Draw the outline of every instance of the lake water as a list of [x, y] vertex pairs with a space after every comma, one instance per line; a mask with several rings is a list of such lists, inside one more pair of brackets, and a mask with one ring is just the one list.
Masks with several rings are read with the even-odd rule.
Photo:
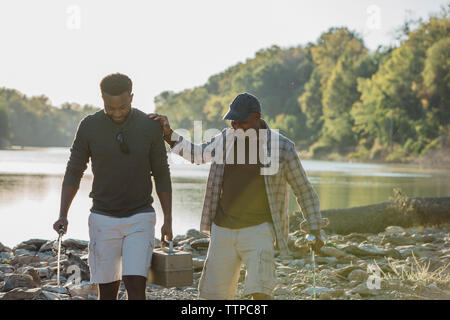
[[[69, 148], [31, 148], [23, 150], [0, 150], [0, 242], [11, 247], [24, 240], [35, 238], [56, 239], [58, 235], [53, 231], [52, 226], [59, 213], [61, 185], [69, 153]], [[321, 209], [333, 209], [372, 204], [387, 201], [393, 194], [393, 187], [400, 188], [404, 194], [412, 197], [423, 196], [450, 196], [450, 172], [441, 170], [428, 170], [406, 165], [369, 164], [302, 160], [303, 165], [320, 198]], [[199, 224], [209, 165], [192, 165], [175, 155], [169, 155], [173, 185], [173, 235], [183, 234], [190, 228], [199, 228]], [[92, 175], [89, 167], [82, 180], [80, 187], [69, 212], [69, 225], [67, 237], [88, 240], [88, 218], [91, 200], [88, 196], [91, 189]], [[159, 201], [154, 190], [155, 207], [157, 214], [156, 236], [159, 237], [163, 218]], [[299, 210], [291, 191], [290, 210]]]

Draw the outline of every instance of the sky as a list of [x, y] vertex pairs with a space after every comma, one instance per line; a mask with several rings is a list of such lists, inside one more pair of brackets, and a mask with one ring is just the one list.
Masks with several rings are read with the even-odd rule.
[[14, 88], [29, 96], [43, 94], [50, 98], [51, 104], [58, 106], [65, 102], [103, 106], [98, 84], [105, 75], [116, 72], [126, 73], [133, 80], [134, 106], [146, 112], [154, 111], [154, 97], [165, 90], [178, 91], [203, 85], [211, 75], [224, 71], [229, 67], [254, 56], [257, 51], [275, 45], [285, 48], [315, 42], [320, 35], [331, 27], [345, 26], [361, 34], [368, 48], [373, 51], [380, 45], [389, 45], [394, 43], [393, 31], [403, 23], [406, 17], [427, 19], [430, 14], [439, 12], [441, 6], [448, 4], [449, 0], [340, 0], [316, 0], [312, 1], [286, 0], [161, 0], [155, 1], [73, 0], [0, 0], [0, 87]]

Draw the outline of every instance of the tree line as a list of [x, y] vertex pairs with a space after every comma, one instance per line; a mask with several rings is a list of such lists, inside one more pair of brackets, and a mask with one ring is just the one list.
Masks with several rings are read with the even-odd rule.
[[180, 92], [164, 91], [155, 98], [156, 112], [168, 115], [173, 127], [191, 129], [194, 120], [201, 120], [207, 128], [222, 128], [228, 125], [222, 118], [234, 97], [241, 92], [250, 92], [261, 100], [264, 118], [272, 128], [278, 128], [285, 135], [296, 142], [298, 148], [307, 151], [314, 158], [341, 156], [353, 159], [379, 159], [393, 161], [422, 155], [432, 148], [440, 148], [450, 137], [450, 31], [449, 8], [442, 8], [442, 12], [426, 20], [406, 21], [397, 32], [398, 46], [381, 47], [370, 53], [359, 35], [346, 28], [331, 28], [320, 36], [315, 43], [289, 48], [272, 47], [259, 51], [251, 58], [209, 78], [205, 85]]
[[88, 105], [81, 106], [75, 103], [65, 103], [59, 108], [52, 106], [48, 98], [44, 95], [38, 96], [28, 97], [16, 90], [4, 88], [0, 88], [0, 147], [4, 148], [13, 145], [20, 146], [65, 147], [70, 146], [73, 140], [78, 124], [83, 117], [98, 110], [95, 106]]
[[[429, 150], [442, 148], [450, 139], [450, 31], [449, 6], [438, 14], [430, 17], [425, 21], [406, 21], [397, 32], [398, 46], [382, 47], [370, 52], [358, 34], [346, 28], [331, 28], [322, 34], [314, 43], [288, 48], [274, 46], [256, 52], [255, 56], [235, 65], [220, 73], [211, 76], [204, 85], [179, 92], [165, 91], [155, 97], [155, 111], [169, 116], [172, 127], [192, 129], [194, 120], [203, 120], [203, 129], [220, 128], [230, 125], [222, 119], [234, 97], [241, 92], [249, 92], [257, 96], [262, 104], [263, 116], [272, 128], [276, 128], [297, 144], [297, 148], [304, 151], [313, 158], [326, 158], [331, 159], [344, 156], [350, 159], [379, 159], [392, 161], [421, 156]], [[16, 90], [0, 88], [0, 147], [7, 145], [34, 146], [70, 146], [79, 121], [85, 116], [98, 110], [95, 106], [66, 103], [59, 108], [52, 106], [46, 96], [27, 97]]]

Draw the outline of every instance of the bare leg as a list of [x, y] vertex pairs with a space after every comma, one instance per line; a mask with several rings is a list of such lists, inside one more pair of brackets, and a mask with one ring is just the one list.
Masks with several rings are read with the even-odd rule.
[[117, 300], [117, 296], [119, 291], [120, 284], [120, 280], [110, 283], [98, 284], [98, 299], [101, 300]]
[[130, 300], [146, 300], [146, 278], [142, 276], [133, 275], [129, 275], [127, 276], [123, 276], [125, 287], [127, 291], [127, 299]]

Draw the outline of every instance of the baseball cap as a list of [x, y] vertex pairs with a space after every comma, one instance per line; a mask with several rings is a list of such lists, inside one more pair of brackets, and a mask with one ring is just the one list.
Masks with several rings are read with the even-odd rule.
[[232, 120], [240, 122], [247, 120], [247, 119], [252, 112], [261, 112], [261, 107], [260, 103], [256, 97], [248, 93], [242, 93], [237, 95], [231, 104], [229, 110], [223, 118], [225, 120]]

